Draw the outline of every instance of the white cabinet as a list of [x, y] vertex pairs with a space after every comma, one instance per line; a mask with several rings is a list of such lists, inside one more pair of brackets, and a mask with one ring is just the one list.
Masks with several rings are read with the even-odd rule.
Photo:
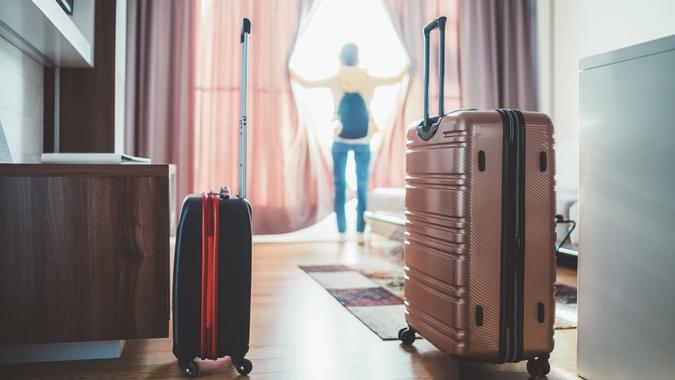
[[94, 67], [94, 14], [95, 0], [75, 0], [73, 15], [67, 15], [55, 0], [0, 0], [0, 35], [41, 63], [48, 66], [73, 67]]
[[675, 160], [675, 35], [634, 46], [582, 59], [580, 77], [580, 198], [578, 350], [577, 354], [578, 376], [593, 380], [671, 379], [675, 371], [675, 330], [673, 319], [675, 312]]

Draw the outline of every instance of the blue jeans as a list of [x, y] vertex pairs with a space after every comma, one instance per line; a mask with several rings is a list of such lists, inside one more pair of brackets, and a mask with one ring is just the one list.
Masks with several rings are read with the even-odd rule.
[[332, 146], [333, 166], [333, 173], [335, 189], [335, 200], [334, 205], [337, 218], [337, 224], [338, 230], [341, 234], [346, 231], [346, 217], [345, 212], [346, 190], [346, 166], [349, 150], [353, 151], [356, 165], [357, 189], [357, 197], [358, 201], [357, 210], [357, 223], [356, 228], [357, 232], [363, 232], [365, 229], [365, 221], [363, 216], [366, 209], [369, 174], [369, 167], [371, 155], [369, 144], [348, 144], [340, 142], [334, 142]]

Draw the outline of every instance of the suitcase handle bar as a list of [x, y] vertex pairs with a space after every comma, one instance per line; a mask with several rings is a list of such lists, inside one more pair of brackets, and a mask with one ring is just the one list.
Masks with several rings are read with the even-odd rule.
[[242, 27], [240, 38], [240, 42], [242, 46], [242, 68], [240, 108], [240, 134], [239, 149], [240, 153], [239, 158], [239, 196], [246, 199], [247, 171], [247, 127], [248, 123], [247, 116], [247, 66], [248, 44], [248, 40], [251, 30], [251, 21], [247, 18], [243, 18]]
[[[427, 140], [431, 138], [437, 128], [437, 123], [443, 115], [444, 91], [445, 59], [445, 27], [447, 19], [444, 15], [429, 23], [423, 28], [424, 42], [424, 118], [421, 124], [417, 127], [418, 134], [422, 139]], [[430, 41], [430, 34], [434, 29], [439, 29], [439, 50], [438, 54], [439, 76], [439, 88], [438, 86], [439, 95], [438, 116], [433, 118], [429, 117], [429, 103]]]
[[423, 31], [426, 36], [429, 36], [430, 32], [438, 28], [442, 29], [441, 30], [441, 33], [444, 33], [444, 30], [447, 19], [445, 16], [442, 16], [437, 19], [430, 22], [426, 25], [424, 26]]
[[240, 38], [240, 43], [244, 44], [244, 34], [250, 34], [251, 32], [251, 23], [249, 19], [248, 18], [244, 18], [243, 21], [241, 33]]

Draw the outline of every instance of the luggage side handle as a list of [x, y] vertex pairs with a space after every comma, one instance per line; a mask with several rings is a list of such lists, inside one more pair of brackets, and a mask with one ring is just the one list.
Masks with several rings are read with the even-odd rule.
[[[424, 119], [417, 128], [417, 132], [420, 138], [424, 140], [429, 140], [435, 133], [438, 127], [438, 123], [444, 114], [444, 85], [445, 63], [445, 27], [447, 19], [444, 15], [429, 23], [423, 28], [424, 42]], [[438, 53], [439, 75], [439, 95], [438, 116], [431, 118], [429, 115], [429, 104], [430, 50], [430, 34], [434, 29], [439, 29], [439, 49]]]

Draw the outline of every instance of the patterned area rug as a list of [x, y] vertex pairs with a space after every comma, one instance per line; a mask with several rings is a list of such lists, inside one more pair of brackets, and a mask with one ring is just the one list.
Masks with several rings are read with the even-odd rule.
[[[397, 340], [398, 329], [405, 326], [403, 299], [403, 271], [373, 271], [353, 268], [343, 265], [314, 265], [299, 267], [322, 286], [339, 302], [350, 312], [383, 340]], [[554, 329], [576, 328], [577, 319], [577, 292], [576, 288], [556, 283], [556, 319]]]

